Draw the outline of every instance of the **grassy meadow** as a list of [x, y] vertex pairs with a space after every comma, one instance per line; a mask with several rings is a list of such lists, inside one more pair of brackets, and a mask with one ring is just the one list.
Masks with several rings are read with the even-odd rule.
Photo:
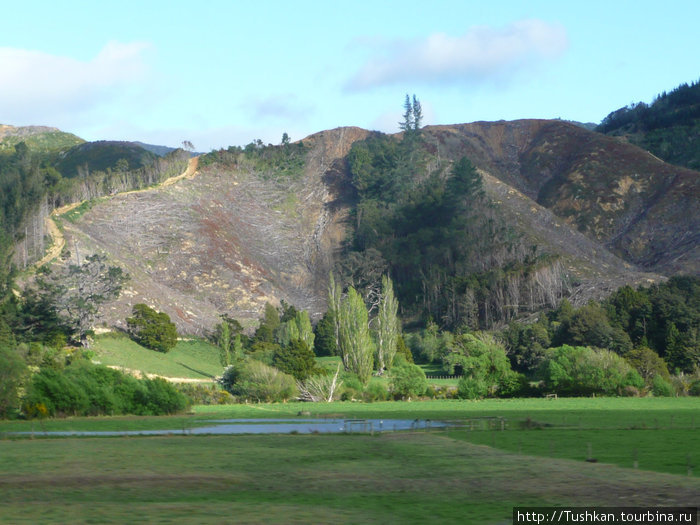
[[[198, 406], [188, 415], [165, 417], [125, 417], [75, 418], [42, 422], [47, 430], [190, 428], [215, 418], [414, 418], [462, 422], [454, 429], [367, 435], [260, 435], [29, 439], [13, 437], [6, 432], [30, 429], [31, 421], [0, 421], [0, 483], [3, 493], [0, 523], [120, 523], [138, 521], [161, 523], [195, 522], [200, 523], [508, 523], [514, 505], [583, 505], [672, 506], [697, 505], [700, 499], [700, 467], [688, 477], [687, 460], [700, 461], [700, 401], [696, 398], [587, 398], [583, 399], [527, 399], [470, 401], [448, 400], [366, 403], [298, 403]], [[492, 417], [503, 417], [506, 430], [475, 430]], [[597, 463], [586, 462], [589, 442]], [[632, 450], [637, 449], [638, 469], [633, 468]]]
[[127, 335], [116, 333], [109, 333], [96, 336], [92, 349], [95, 353], [94, 361], [109, 366], [118, 366], [147, 373], [168, 377], [207, 380], [212, 380], [222, 372], [217, 347], [202, 339], [180, 340], [174, 348], [167, 353], [158, 352], [144, 348], [133, 341]]

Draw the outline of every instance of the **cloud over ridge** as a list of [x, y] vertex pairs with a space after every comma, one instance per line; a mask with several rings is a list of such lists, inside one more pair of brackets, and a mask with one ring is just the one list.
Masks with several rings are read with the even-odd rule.
[[115, 91], [140, 79], [147, 70], [143, 55], [149, 44], [143, 43], [130, 43], [108, 42], [95, 57], [87, 61], [30, 50], [0, 46], [0, 69], [2, 76], [0, 83], [0, 115], [2, 119], [20, 120], [26, 123], [29, 118], [38, 118], [45, 121], [52, 116], [72, 111], [86, 110], [111, 97]]
[[563, 26], [534, 19], [515, 21], [502, 28], [476, 26], [469, 28], [465, 34], [455, 37], [438, 32], [418, 40], [388, 42], [374, 47], [372, 56], [349, 81], [345, 88], [354, 91], [405, 82], [436, 83], [473, 83], [506, 78], [526, 65], [554, 59], [562, 55], [568, 47], [568, 38]]

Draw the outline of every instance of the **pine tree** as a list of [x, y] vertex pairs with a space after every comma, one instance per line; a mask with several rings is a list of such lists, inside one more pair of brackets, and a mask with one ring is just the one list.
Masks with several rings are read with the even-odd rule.
[[414, 108], [411, 102], [410, 98], [407, 93], [405, 97], [404, 108], [403, 121], [399, 123], [400, 129], [405, 132], [409, 132], [414, 129]]
[[413, 125], [413, 130], [417, 131], [420, 129], [423, 116], [422, 111], [422, 106], [414, 93], [412, 101]]

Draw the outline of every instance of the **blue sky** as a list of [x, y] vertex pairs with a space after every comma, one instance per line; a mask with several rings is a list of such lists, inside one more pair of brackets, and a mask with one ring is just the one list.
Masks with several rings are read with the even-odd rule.
[[396, 132], [405, 93], [416, 94], [423, 104], [426, 125], [523, 118], [558, 118], [597, 123], [611, 111], [634, 101], [651, 102], [657, 93], [700, 79], [700, 4], [697, 0], [655, 1], [446, 1], [267, 1], [78, 1], [44, 2], [27, 0], [5, 4], [0, 35], [0, 123], [15, 125], [51, 125], [90, 140], [108, 139], [133, 140], [176, 146], [189, 139], [200, 152], [230, 145], [243, 145], [255, 139], [277, 144], [285, 131], [295, 140], [324, 129], [352, 125], [389, 132]]

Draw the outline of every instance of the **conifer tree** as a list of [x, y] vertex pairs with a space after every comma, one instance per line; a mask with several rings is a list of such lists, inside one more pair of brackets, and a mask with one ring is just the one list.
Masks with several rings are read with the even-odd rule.
[[405, 96], [404, 108], [403, 121], [399, 123], [400, 129], [405, 132], [409, 132], [414, 129], [414, 108], [411, 103], [411, 99], [407, 93]]

